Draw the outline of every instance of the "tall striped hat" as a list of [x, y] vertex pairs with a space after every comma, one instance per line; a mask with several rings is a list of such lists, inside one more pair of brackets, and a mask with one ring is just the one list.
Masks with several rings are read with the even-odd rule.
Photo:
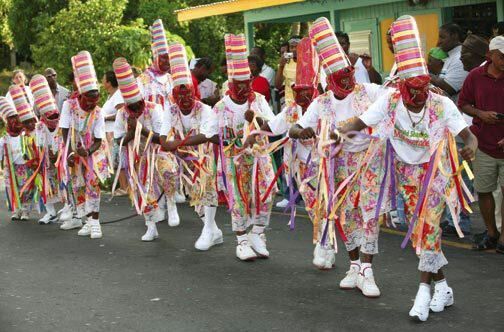
[[304, 37], [297, 46], [296, 74], [296, 80], [295, 87], [316, 87], [318, 83], [319, 64], [319, 60], [316, 52], [311, 41], [309, 37]]
[[416, 22], [413, 16], [405, 15], [400, 17], [392, 23], [391, 30], [391, 34], [394, 51], [395, 61], [397, 65], [397, 74], [402, 79], [423, 75], [428, 75], [428, 71], [426, 62], [423, 56], [419, 34]]
[[76, 55], [71, 58], [72, 66], [76, 84], [78, 88], [79, 93], [82, 94], [94, 90], [98, 90], [98, 84], [97, 77], [93, 63], [92, 57], [88, 51], [81, 51]]
[[49, 112], [58, 111], [57, 105], [55, 101], [46, 79], [43, 75], [38, 74], [34, 75], [30, 81], [29, 85], [34, 97], [34, 102], [40, 114], [43, 115]]
[[5, 122], [9, 117], [14, 116], [18, 114], [6, 97], [2, 96], [0, 96], [0, 116]]
[[9, 88], [9, 92], [11, 96], [16, 110], [19, 116], [21, 122], [23, 122], [35, 118], [32, 107], [28, 101], [23, 89], [17, 85], [13, 85]]
[[225, 46], [226, 56], [228, 75], [228, 80], [234, 80], [241, 81], [250, 80], [251, 74], [247, 57], [247, 50], [245, 36], [244, 34], [235, 35], [231, 34], [225, 34]]
[[150, 28], [152, 41], [151, 46], [152, 51], [154, 58], [162, 54], [168, 54], [168, 45], [163, 24], [161, 19], [155, 20]]
[[179, 43], [174, 42], [169, 44], [168, 50], [169, 54], [170, 69], [174, 87], [175, 86], [182, 85], [192, 85], [192, 78], [190, 70], [188, 64], [186, 52], [184, 46]]
[[120, 57], [114, 60], [113, 64], [113, 68], [118, 84], [123, 99], [126, 104], [132, 104], [141, 101], [143, 98], [136, 80], [132, 71], [131, 67], [125, 58]]
[[320, 61], [327, 76], [351, 65], [345, 53], [337, 39], [329, 21], [324, 16], [316, 20], [310, 28], [309, 33], [311, 40], [314, 45], [319, 57]]

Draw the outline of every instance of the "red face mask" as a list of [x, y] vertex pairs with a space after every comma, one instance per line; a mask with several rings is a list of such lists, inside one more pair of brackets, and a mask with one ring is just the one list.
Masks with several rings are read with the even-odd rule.
[[304, 109], [306, 109], [311, 103], [313, 99], [316, 95], [317, 90], [312, 87], [299, 87], [293, 86], [292, 88], [294, 92], [295, 99], [295, 103]]
[[37, 123], [36, 119], [28, 119], [30, 120], [23, 121], [23, 126], [26, 131], [26, 132], [30, 133], [35, 130], [36, 124]]
[[44, 114], [41, 118], [41, 121], [46, 124], [46, 125], [51, 131], [57, 128], [58, 127], [59, 119], [59, 112], [56, 110]]
[[153, 68], [157, 71], [164, 74], [164, 73], [168, 73], [170, 70], [169, 58], [168, 54], [162, 54], [155, 57], [153, 63]]
[[139, 101], [125, 106], [125, 108], [128, 114], [128, 116], [133, 118], [138, 119], [143, 113], [145, 109], [145, 103], [144, 99]]
[[23, 129], [23, 125], [20, 121], [18, 115], [10, 117], [7, 120], [7, 125], [6, 130], [9, 135], [13, 137], [19, 136]]
[[354, 74], [355, 71], [353, 66], [349, 66], [329, 75], [327, 78], [328, 87], [335, 95], [339, 99], [343, 99], [351, 93], [352, 93], [354, 89], [356, 84]]
[[195, 99], [194, 88], [193, 86], [179, 85], [174, 87], [172, 92], [175, 102], [179, 108], [183, 111], [188, 111], [192, 110], [195, 104]]
[[93, 90], [82, 94], [80, 94], [78, 98], [79, 104], [82, 110], [86, 111], [87, 112], [91, 112], [96, 107], [99, 100], [99, 94], [97, 90]]
[[229, 89], [231, 98], [235, 101], [239, 103], [244, 103], [248, 100], [251, 95], [251, 82], [250, 80], [242, 81], [237, 81], [233, 80], [232, 82], [229, 82]]
[[429, 95], [429, 91], [430, 75], [421, 75], [419, 76], [413, 77], [402, 80], [399, 83], [399, 88], [404, 104], [409, 106], [418, 107], [423, 107]]

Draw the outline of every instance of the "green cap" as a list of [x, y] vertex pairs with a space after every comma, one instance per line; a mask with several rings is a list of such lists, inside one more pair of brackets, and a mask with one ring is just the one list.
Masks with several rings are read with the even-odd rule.
[[448, 56], [448, 54], [440, 48], [438, 47], [434, 47], [436, 48], [432, 48], [429, 52], [429, 56], [430, 56], [433, 58], [444, 61]]

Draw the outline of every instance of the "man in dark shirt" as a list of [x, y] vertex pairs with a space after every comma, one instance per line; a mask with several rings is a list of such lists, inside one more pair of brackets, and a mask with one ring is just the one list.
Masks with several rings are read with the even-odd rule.
[[497, 252], [504, 253], [504, 232], [500, 235], [497, 229], [495, 219], [495, 202], [492, 193], [499, 186], [504, 193], [504, 104], [503, 100], [504, 92], [504, 36], [497, 36], [490, 42], [488, 56], [489, 60], [484, 66], [478, 67], [471, 71], [464, 83], [458, 102], [460, 109], [465, 113], [473, 117], [473, 125], [471, 129], [478, 139], [478, 147], [475, 160], [473, 164], [475, 177], [474, 186], [479, 198], [479, 207], [488, 231], [482, 236], [475, 238], [474, 248], [480, 250], [492, 249], [496, 248]]

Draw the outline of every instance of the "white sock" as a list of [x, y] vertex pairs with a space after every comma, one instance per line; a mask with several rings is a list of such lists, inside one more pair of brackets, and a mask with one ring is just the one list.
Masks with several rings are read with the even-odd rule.
[[247, 234], [242, 234], [244, 235], [237, 235], [237, 240], [238, 244], [240, 244], [245, 241], [246, 242], [248, 242], [248, 239]]
[[351, 262], [350, 267], [350, 268], [360, 271], [361, 266], [361, 262], [359, 258], [358, 260], [352, 261], [351, 259], [350, 264]]
[[419, 293], [422, 292], [428, 293], [430, 297], [431, 286], [428, 284], [424, 283], [420, 283], [419, 288]]
[[217, 209], [217, 207], [209, 206], [205, 206], [204, 208], [204, 212], [205, 214], [204, 219], [205, 227], [209, 227], [212, 231], [213, 232], [217, 232], [219, 229], [215, 221], [215, 217]]
[[437, 290], [447, 288], [448, 286], [446, 279], [441, 279], [443, 280], [435, 281], [435, 289]]
[[47, 212], [50, 216], [56, 216], [56, 211], [54, 207], [54, 204], [52, 203], [46, 203], [45, 207]]
[[264, 233], [265, 227], [266, 226], [254, 225], [251, 231], [252, 233], [256, 234], [260, 234]]
[[373, 275], [372, 268], [372, 264], [370, 263], [362, 263], [360, 266], [360, 273], [364, 275], [365, 276], [371, 276]]

